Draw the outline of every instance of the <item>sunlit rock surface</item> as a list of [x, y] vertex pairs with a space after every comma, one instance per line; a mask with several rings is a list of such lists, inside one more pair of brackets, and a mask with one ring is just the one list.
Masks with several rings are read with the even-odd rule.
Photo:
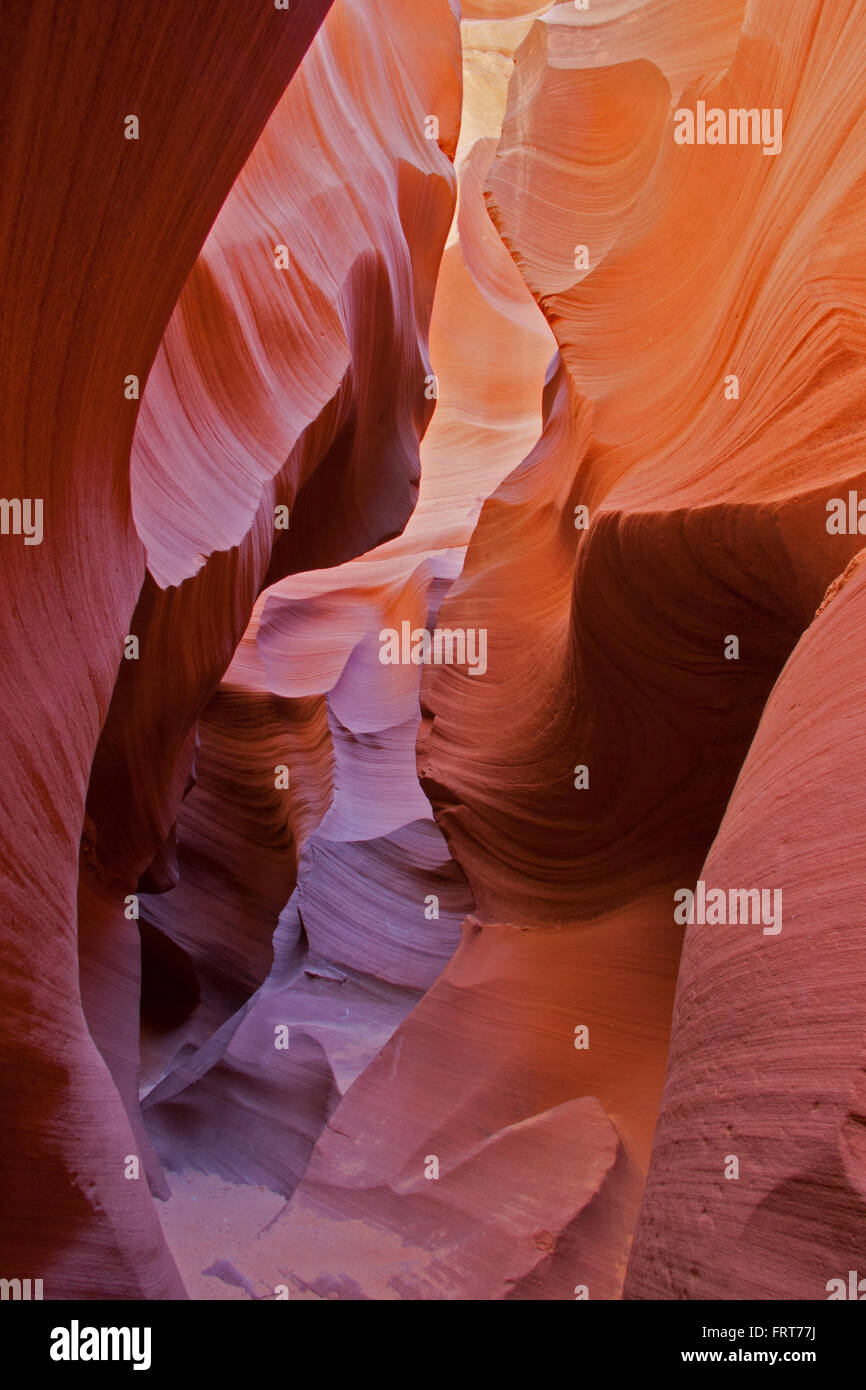
[[[84, 4], [68, 10], [10, 8], [2, 63], [11, 122], [4, 146], [3, 491], [45, 500], [41, 545], [3, 529], [4, 951], [0, 1034], [4, 1259], [45, 1279], [46, 1297], [419, 1299], [816, 1299], [856, 1264], [864, 1188], [861, 953], [857, 925], [863, 458], [866, 18], [854, 0], [594, 0], [588, 10], [516, 0], [308, 0], [283, 13], [259, 4]], [[674, 904], [700, 882], [710, 892], [779, 894], [780, 920], [687, 922]], [[767, 113], [749, 143], [679, 143], [683, 117], [717, 110]], [[475, 643], [439, 664], [412, 661], [400, 644], [439, 632]]]

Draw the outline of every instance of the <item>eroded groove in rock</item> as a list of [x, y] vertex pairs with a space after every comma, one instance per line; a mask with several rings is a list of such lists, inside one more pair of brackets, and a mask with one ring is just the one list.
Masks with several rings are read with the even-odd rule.
[[[446, 0], [428, 7], [423, 23], [408, 22], [403, 6], [384, 2], [335, 5], [226, 202], [176, 308], [148, 386], [133, 457], [133, 502], [151, 570], [138, 609], [142, 654], [134, 670], [122, 671], [91, 783], [91, 817], [100, 850], [140, 893], [165, 892], [164, 898], [142, 897], [145, 918], [187, 951], [199, 982], [200, 1003], [176, 1029], [147, 1037], [147, 1120], [168, 1162], [286, 1187], [304, 1168], [297, 1152], [284, 1172], [278, 1157], [286, 1125], [282, 1114], [297, 1080], [273, 1045], [275, 1020], [264, 1059], [282, 1072], [283, 1081], [245, 1090], [253, 1112], [270, 1105], [271, 1131], [245, 1176], [237, 1154], [238, 1133], [250, 1122], [231, 1072], [250, 998], [269, 974], [272, 938], [293, 890], [299, 852], [328, 805], [335, 752], [350, 784], [329, 812], [324, 837], [355, 839], [378, 873], [377, 836], [352, 770], [366, 743], [384, 805], [393, 764], [373, 758], [390, 718], [377, 716], [367, 731], [341, 726], [339, 703], [323, 736], [321, 697], [329, 683], [308, 679], [302, 690], [242, 671], [242, 651], [224, 691], [213, 693], [248, 620], [257, 589], [293, 571], [337, 564], [403, 529], [418, 488], [418, 447], [433, 408], [426, 345], [434, 282], [454, 203], [453, 153], [460, 111], [459, 30]], [[425, 876], [444, 891], [441, 923], [425, 932], [424, 893], [415, 894], [417, 972], [383, 966], [384, 1006], [374, 987], [369, 1028], [380, 1047], [397, 998], [405, 1001], [391, 1028], [442, 966], [468, 906], [414, 774], [414, 727], [404, 721], [391, 737], [403, 752], [403, 797], [383, 830], [403, 833], [390, 856], [410, 884]], [[118, 789], [132, 783], [158, 729], [160, 755], [150, 753], [146, 786], [127, 800], [129, 816], [117, 818]], [[309, 1072], [314, 1112], [330, 1088], [347, 1086], [345, 1062], [321, 1089], [318, 1064]], [[437, 111], [438, 139], [428, 138], [427, 112]], [[369, 1042], [348, 1047], [361, 1059], [372, 1056]], [[309, 977], [303, 971], [293, 987], [306, 998]], [[310, 1034], [327, 1074], [329, 1052]], [[322, 950], [311, 911], [310, 946]], [[289, 529], [280, 529], [279, 509], [290, 512]], [[258, 996], [247, 1029], [260, 1019]], [[214, 1139], [221, 1119], [230, 1133]]]
[[[148, 1099], [148, 1123], [173, 1164], [195, 1163], [230, 1179], [240, 1176], [237, 1158], [220, 1151], [209, 1161], [165, 1141], [161, 1127], [172, 1122], [168, 1107], [186, 1105], [203, 1116], [208, 1106], [225, 1107], [229, 1085], [236, 1096], [258, 1060], [267, 1067], [272, 1106], [318, 1114], [320, 1129], [334, 1108], [310, 1071], [302, 1075], [285, 1055], [270, 1057], [274, 1029], [283, 1019], [303, 1050], [316, 1037], [333, 1064], [337, 1099], [362, 1072], [447, 963], [459, 939], [459, 924], [473, 904], [461, 872], [451, 861], [417, 781], [414, 749], [419, 719], [417, 667], [383, 665], [380, 658], [382, 627], [434, 626], [439, 603], [458, 571], [481, 501], [538, 436], [542, 377], [555, 343], [487, 218], [480, 187], [498, 136], [513, 50], [528, 28], [523, 24], [463, 26], [473, 51], [457, 163], [460, 179], [460, 214], [446, 248], [431, 327], [431, 354], [438, 408], [422, 446], [422, 487], [417, 507], [403, 535], [359, 562], [278, 582], [264, 594], [226, 680], [227, 686], [267, 689], [292, 702], [326, 693], [334, 755], [334, 803], [302, 851], [297, 893], [280, 923], [273, 975], [223, 1034], [224, 1046], [204, 1070], [178, 1070], [179, 1092], [170, 1079]], [[290, 1192], [304, 1170], [280, 1160], [279, 1125], [257, 1147], [273, 1156], [254, 1171], [269, 1187]], [[287, 974], [279, 960], [292, 950], [324, 967]]]

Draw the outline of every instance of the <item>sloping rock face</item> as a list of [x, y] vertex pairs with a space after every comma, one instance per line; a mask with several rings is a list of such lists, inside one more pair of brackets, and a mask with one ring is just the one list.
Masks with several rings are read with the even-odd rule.
[[701, 874], [708, 891], [720, 885], [771, 885], [782, 894], [778, 921], [762, 926], [692, 924], [687, 930], [679, 978], [669, 1068], [650, 1173], [629, 1265], [626, 1295], [634, 1299], [821, 1299], [849, 1284], [849, 1271], [862, 1265], [862, 1235], [866, 1213], [866, 1093], [863, 1066], [864, 1003], [861, 989], [851, 987], [865, 969], [858, 903], [865, 854], [856, 813], [863, 729], [855, 711], [863, 655], [858, 633], [866, 600], [863, 550], [793, 652], [774, 689]]
[[[326, 0], [309, 0], [291, 19], [272, 8], [209, 0], [155, 8], [139, 0], [118, 7], [91, 0], [72, 6], [34, 6], [13, 1], [3, 12], [4, 133], [0, 182], [4, 231], [2, 357], [3, 492], [6, 498], [41, 500], [43, 543], [25, 545], [23, 535], [2, 534], [2, 784], [4, 972], [0, 990], [0, 1103], [5, 1127], [0, 1163], [4, 1271], [44, 1279], [45, 1296], [178, 1296], [183, 1290], [144, 1183], [124, 1180], [125, 1156], [137, 1150], [127, 1113], [85, 1022], [79, 985], [76, 916], [79, 849], [89, 777], [145, 572], [144, 549], [135, 530], [130, 502], [129, 458], [137, 408], [124, 387], [128, 375], [146, 379], [179, 293], [223, 200], [329, 7]], [[121, 1027], [136, 1031], [137, 989], [127, 964], [118, 958], [108, 993], [120, 1003]], [[125, 138], [128, 115], [138, 118], [138, 140]], [[122, 927], [104, 919], [102, 940]], [[114, 1035], [111, 1045], [125, 1054], [125, 1038]]]
[[[12, 1122], [0, 1156], [4, 1269], [45, 1279], [46, 1297], [263, 1297], [415, 1299], [821, 1298], [857, 1264], [866, 1180], [858, 924], [858, 626], [864, 581], [858, 501], [863, 490], [866, 18], [856, 0], [594, 0], [588, 9], [515, 0], [309, 0], [291, 7], [95, 5], [66, 15], [9, 9], [4, 362], [5, 492], [44, 499], [43, 543], [26, 546], [3, 502], [5, 823], [0, 1109]], [[49, 114], [37, 94], [48, 77], [58, 92]]]

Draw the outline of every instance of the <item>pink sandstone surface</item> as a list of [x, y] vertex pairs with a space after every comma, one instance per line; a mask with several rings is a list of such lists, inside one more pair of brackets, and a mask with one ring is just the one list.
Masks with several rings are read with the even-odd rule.
[[[83, 3], [74, 9], [9, 6], [3, 64], [9, 138], [3, 141], [3, 493], [45, 498], [44, 544], [3, 533], [3, 969], [0, 973], [0, 1243], [4, 1267], [44, 1278], [47, 1298], [502, 1299], [816, 1299], [861, 1256], [866, 1193], [859, 817], [861, 531], [832, 531], [827, 506], [865, 487], [866, 17], [854, 0], [594, 0], [591, 9], [503, 0], [305, 0], [286, 13], [251, 3]], [[782, 147], [676, 143], [675, 112], [699, 105], [783, 113]], [[702, 882], [709, 890], [781, 892], [782, 927], [678, 920], [674, 894]], [[385, 633], [485, 633], [484, 661], [383, 662]], [[126, 112], [139, 114], [139, 139], [123, 139]]]

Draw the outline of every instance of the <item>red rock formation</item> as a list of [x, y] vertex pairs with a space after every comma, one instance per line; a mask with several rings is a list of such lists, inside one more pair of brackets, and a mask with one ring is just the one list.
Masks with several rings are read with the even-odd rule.
[[[819, 1298], [855, 1264], [864, 1203], [861, 965], [856, 929], [856, 629], [865, 590], [856, 509], [864, 419], [864, 18], [855, 0], [593, 0], [590, 10], [499, 0], [452, 0], [323, 0], [286, 13], [243, 5], [94, 6], [64, 13], [10, 8], [4, 180], [4, 490], [45, 498], [44, 545], [0, 535], [4, 578], [4, 980], [0, 985], [0, 1113], [12, 1119], [0, 1161], [5, 1269], [45, 1279], [47, 1297], [177, 1297], [184, 1290], [146, 1187], [168, 1200], [163, 1227], [190, 1287], [209, 1295], [410, 1299]], [[673, 894], [699, 879], [711, 889], [780, 891], [783, 929], [679, 921]], [[678, 143], [679, 112], [699, 107], [780, 112], [777, 146]], [[385, 663], [383, 638], [404, 626], [485, 633], [484, 665]], [[853, 494], [856, 520], [846, 535], [827, 525], [828, 500]], [[122, 387], [131, 373], [147, 384], [138, 418]], [[138, 113], [138, 139], [123, 139], [125, 112]]]
[[[182, 1290], [144, 1183], [123, 1180], [125, 1156], [137, 1148], [126, 1114], [84, 1021], [78, 984], [76, 893], [85, 796], [95, 749], [145, 569], [129, 506], [128, 464], [136, 407], [123, 393], [128, 374], [145, 381], [173, 306], [218, 209], [329, 5], [313, 0], [294, 15], [214, 0], [155, 8], [139, 0], [118, 7], [87, 1], [71, 6], [6, 5], [3, 17], [4, 140], [0, 221], [4, 229], [2, 354], [3, 486], [7, 497], [41, 498], [44, 505], [44, 545], [25, 547], [20, 536], [4, 535], [0, 547], [4, 594], [2, 644], [4, 883], [4, 975], [0, 990], [0, 1109], [4, 1117], [0, 1186], [4, 1196], [4, 1269], [44, 1279], [45, 1297], [177, 1296]], [[139, 117], [139, 139], [123, 138], [127, 113]]]
[[[647, 1096], [657, 1095], [676, 956], [670, 949], [672, 890], [695, 880], [776, 675], [826, 587], [860, 541], [827, 534], [825, 502], [859, 481], [861, 355], [852, 351], [848, 324], [860, 314], [862, 283], [847, 280], [841, 303], [825, 294], [862, 203], [862, 169], [849, 135], [861, 109], [853, 74], [866, 34], [853, 8], [750, 6], [730, 70], [721, 78], [696, 80], [674, 102], [781, 108], [785, 111], [784, 157], [766, 159], [761, 150], [676, 146], [663, 74], [640, 60], [603, 68], [580, 26], [538, 23], [519, 54], [503, 135], [488, 183], [491, 212], [557, 334], [565, 367], [550, 383], [546, 436], [483, 511], [460, 580], [442, 608], [448, 625], [488, 625], [491, 660], [486, 678], [474, 681], [455, 668], [432, 673], [423, 697], [431, 713], [419, 766], [442, 827], [485, 921], [558, 922], [581, 938], [586, 919], [617, 910], [617, 921], [645, 922], [644, 894], [659, 891], [644, 978], [639, 958], [628, 977], [611, 978], [603, 1009], [617, 1024], [606, 1045], [619, 1061], [619, 1098], [595, 1062], [593, 1083], [639, 1174], [647, 1160]], [[684, 1119], [694, 1048], [681, 1054], [662, 1157], [664, 1199], [653, 1185], [633, 1289], [669, 1296], [732, 1296], [747, 1254], [710, 1274], [710, 1220], [705, 1259], [695, 1273], [685, 1232], [699, 1195], [706, 1210], [706, 1174], [690, 1175], [688, 1206], [672, 1196], [682, 1169], [670, 1156], [695, 1118]], [[670, 33], [653, 43], [647, 28], [640, 47], [672, 78], [685, 76]], [[635, 58], [635, 25], [598, 29], [610, 62]], [[805, 1269], [781, 1285], [776, 1257], [743, 1291], [817, 1288]], [[635, 1025], [648, 1015], [650, 976], [658, 983], [649, 1052]], [[709, 53], [694, 6], [681, 8], [693, 20], [692, 53], [702, 63]], [[640, 1184], [618, 1194], [616, 1212], [629, 1227]], [[840, 1213], [830, 1232], [850, 1231], [851, 1204], [833, 1179]], [[589, 268], [576, 276], [572, 251], [579, 242], [589, 246]], [[653, 1253], [671, 1262], [672, 1276], [648, 1272]], [[726, 635], [739, 636], [740, 662], [726, 661]], [[719, 60], [734, 36], [730, 27], [713, 36]], [[739, 376], [742, 399], [725, 398], [728, 373]], [[588, 527], [575, 532], [571, 514], [584, 504]], [[589, 786], [577, 789], [571, 770], [586, 765]], [[462, 1055], [468, 1072], [478, 1068], [480, 1049]], [[712, 1111], [713, 1077], [707, 1076], [704, 1105]], [[583, 964], [593, 983], [598, 972], [588, 951]], [[724, 273], [707, 275], [708, 256]]]
[[[550, 379], [544, 439], [483, 510], [461, 578], [448, 593], [440, 617], [449, 627], [487, 627], [491, 660], [483, 679], [447, 666], [425, 678], [422, 700], [430, 713], [418, 767], [452, 851], [468, 877], [481, 919], [481, 939], [504, 943], [478, 977], [462, 972], [467, 943], [393, 1041], [383, 1139], [376, 1153], [364, 1137], [384, 1102], [371, 1067], [341, 1106], [293, 1203], [292, 1238], [309, 1210], [329, 1221], [350, 1209], [371, 1228], [343, 1268], [362, 1289], [380, 1228], [394, 1232], [413, 1218], [394, 1194], [401, 1164], [462, 1143], [452, 1118], [465, 1087], [466, 1119], [488, 1133], [580, 1091], [600, 1099], [623, 1141], [623, 1182], [598, 1197], [594, 1229], [572, 1248], [571, 1272], [593, 1269], [592, 1296], [610, 1296], [620, 1286], [661, 1084], [677, 954], [671, 891], [697, 875], [776, 675], [825, 587], [858, 542], [826, 536], [825, 492], [857, 483], [851, 405], [861, 370], [837, 325], [816, 337], [815, 277], [837, 263], [833, 226], [848, 228], [855, 175], [832, 178], [833, 158], [807, 159], [815, 124], [837, 91], [826, 79], [830, 54], [853, 38], [842, 19], [817, 25], [828, 63], [807, 73], [810, 99], [800, 106], [798, 62], [819, 11], [799, 15], [755, 6], [728, 76], [695, 89], [720, 104], [779, 105], [790, 112], [784, 147], [809, 170], [782, 232], [778, 216], [780, 165], [755, 151], [677, 148], [664, 73], [641, 62], [599, 68], [578, 26], [537, 25], [520, 52], [502, 141], [488, 182], [492, 212], [559, 338], [565, 368]], [[547, 1005], [552, 1101], [539, 1083], [543, 1040], [516, 1025], [513, 1001], [563, 971], [547, 923], [557, 924], [573, 954], [570, 1019]], [[726, 26], [705, 36], [691, 7], [693, 60], [732, 59], [737, 36], [733, 6]], [[587, 1011], [583, 991], [604, 1002], [604, 1021], [593, 1020], [587, 1064], [576, 1074], [568, 1041]], [[645, 45], [677, 80], [694, 80], [676, 43], [650, 42]], [[333, 1133], [354, 1137], [356, 1158], [349, 1173], [335, 1156]], [[461, 979], [459, 1019], [468, 1025], [455, 1055], [451, 975]], [[429, 1086], [431, 1056], [450, 1058], [448, 1085]], [[737, 403], [725, 399], [725, 378], [733, 369], [749, 387]], [[631, 45], [634, 28], [604, 31], [605, 51]], [[585, 239], [592, 249], [588, 274], [575, 275], [574, 246]], [[715, 280], [704, 273], [707, 243], [730, 271]], [[535, 1296], [562, 1296], [553, 1270], [535, 1283]], [[783, 380], [774, 366], [780, 340], [793, 350]], [[742, 643], [739, 666], [727, 664], [726, 634]], [[758, 39], [776, 26], [778, 47], [758, 55]], [[842, 160], [850, 128], [843, 120], [833, 135]], [[659, 301], [667, 307], [662, 330], [647, 331]], [[502, 1172], [502, 1191], [520, 1186], [520, 1174]], [[580, 504], [591, 514], [585, 531], [573, 525]], [[387, 1287], [401, 1287], [395, 1249]], [[585, 790], [573, 778], [584, 764], [590, 776]]]
[[862, 1050], [866, 1006], [857, 987], [866, 966], [859, 914], [864, 855], [856, 808], [864, 738], [857, 698], [863, 659], [858, 632], [866, 607], [862, 550], [848, 577], [800, 640], [771, 695], [701, 876], [708, 888], [758, 885], [782, 890], [780, 929], [738, 924], [689, 926], [679, 976], [668, 1073], [650, 1172], [629, 1266], [625, 1295], [635, 1299], [826, 1299], [834, 1281], [862, 1266], [862, 1234], [866, 1209], [864, 1122], [866, 1114]]
[[[200, 984], [200, 1003], [175, 1029], [148, 1038], [147, 1120], [166, 1162], [292, 1190], [337, 1093], [376, 1052], [450, 954], [469, 900], [432, 821], [414, 771], [417, 678], [397, 719], [386, 700], [371, 718], [351, 703], [358, 659], [344, 639], [340, 607], [277, 605], [276, 588], [253, 623], [262, 660], [240, 654], [223, 692], [207, 703], [239, 639], [259, 588], [297, 570], [335, 565], [402, 528], [417, 492], [419, 442], [433, 408], [425, 343], [438, 261], [454, 206], [454, 174], [447, 156], [456, 143], [460, 87], [458, 28], [447, 2], [429, 7], [424, 24], [407, 24], [402, 6], [389, 2], [334, 8], [224, 205], [175, 311], [148, 387], [133, 456], [133, 502], [154, 579], [177, 586], [160, 593], [150, 581], [139, 608], [145, 656], [117, 689], [90, 789], [108, 824], [99, 839], [110, 857], [140, 874], [142, 890], [172, 887], [165, 854], [178, 815], [180, 890], [145, 905], [146, 920], [187, 951]], [[359, 860], [399, 866], [410, 908], [380, 930], [381, 950], [362, 961], [345, 923], [330, 935], [318, 928], [330, 890], [317, 890], [313, 857], [333, 875], [344, 854], [357, 871]], [[364, 1040], [334, 1045], [335, 1018], [343, 1017], [343, 965], [384, 982], [378, 993], [359, 981]], [[129, 822], [116, 818], [117, 787], [134, 777], [158, 729], [162, 736], [145, 795], [130, 799]], [[190, 723], [201, 713], [201, 780], [180, 812], [181, 779], [191, 761]], [[337, 973], [280, 977], [285, 953], [317, 970], [323, 952]], [[436, 929], [426, 924], [424, 882], [431, 892], [441, 879], [445, 898]], [[295, 1045], [289, 1062], [274, 1046], [274, 1027], [290, 1022]], [[289, 531], [274, 530], [274, 507], [291, 508]], [[339, 676], [325, 733], [321, 697]], [[279, 244], [289, 250], [289, 274], [273, 264]], [[341, 785], [326, 816], [334, 760]], [[403, 759], [364, 758], [384, 744]], [[275, 789], [275, 770], [284, 765], [291, 785]], [[305, 881], [290, 901], [301, 852]], [[439, 122], [439, 143], [426, 130], [430, 112]], [[325, 654], [333, 679], [322, 678], [316, 659]], [[321, 844], [303, 847], [318, 821]], [[276, 960], [266, 985], [275, 930]]]
[[[360, 563], [285, 581], [266, 591], [225, 683], [234, 692], [271, 691], [290, 704], [326, 693], [334, 759], [334, 803], [301, 852], [298, 892], [280, 922], [274, 971], [254, 999], [221, 1031], [219, 1045], [178, 1057], [177, 1071], [152, 1091], [146, 1103], [148, 1124], [171, 1167], [193, 1165], [232, 1179], [255, 1179], [289, 1193], [304, 1170], [309, 1148], [339, 1099], [442, 970], [458, 941], [460, 922], [471, 906], [461, 873], [451, 862], [418, 784], [413, 753], [419, 718], [417, 668], [381, 666], [378, 635], [384, 625], [433, 622], [440, 598], [457, 569], [477, 508], [467, 508], [467, 488], [479, 502], [537, 435], [539, 386], [553, 342], [484, 213], [479, 180], [494, 151], [487, 131], [499, 129], [506, 82], [498, 75], [472, 95], [473, 139], [460, 147], [462, 236], [449, 238], [438, 289], [430, 346], [441, 402], [422, 447], [423, 485], [417, 508], [403, 536]], [[256, 1098], [259, 1123], [255, 1159], [239, 1157], [230, 1134], [249, 1130], [242, 1097]], [[274, 1028], [285, 1022], [299, 1051], [287, 1057], [273, 1048]], [[287, 100], [307, 88], [315, 96], [314, 48]], [[173, 892], [162, 901], [181, 929], [167, 928], [183, 943], [182, 917], [190, 915]], [[456, 336], [452, 325], [470, 307], [475, 334]], [[333, 1070], [333, 1090], [323, 1085], [322, 1056]], [[197, 1042], [207, 1032], [200, 1012], [194, 1023]], [[486, 30], [480, 48], [497, 53]], [[298, 967], [287, 974], [281, 962], [287, 955]], [[321, 45], [336, 22], [336, 13], [322, 32]], [[475, 274], [468, 271], [463, 248], [473, 259]], [[166, 912], [159, 907], [155, 919], [166, 925]], [[414, 75], [421, 55], [411, 51]]]

